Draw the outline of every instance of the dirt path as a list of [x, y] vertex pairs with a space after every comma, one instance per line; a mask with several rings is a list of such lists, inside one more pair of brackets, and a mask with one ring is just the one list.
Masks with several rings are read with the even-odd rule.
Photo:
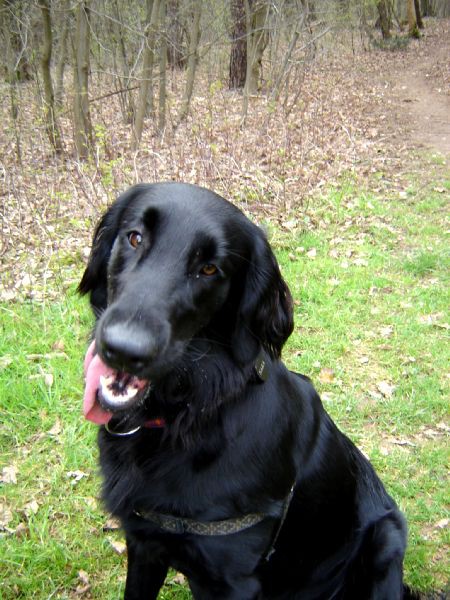
[[447, 27], [443, 27], [444, 31], [435, 32], [427, 37], [415, 43], [423, 45], [414, 56], [405, 61], [404, 68], [398, 71], [394, 76], [389, 78], [392, 84], [392, 91], [397, 100], [396, 116], [405, 126], [407, 139], [403, 141], [408, 143], [408, 136], [413, 146], [429, 148], [444, 155], [450, 155], [450, 86], [448, 82], [450, 49], [450, 33]]

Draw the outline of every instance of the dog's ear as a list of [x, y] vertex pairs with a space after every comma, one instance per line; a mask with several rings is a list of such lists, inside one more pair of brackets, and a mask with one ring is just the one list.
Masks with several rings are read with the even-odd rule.
[[97, 316], [106, 308], [107, 302], [107, 268], [112, 248], [117, 234], [120, 221], [120, 212], [116, 202], [101, 218], [95, 229], [91, 250], [87, 266], [78, 287], [79, 294], [90, 294], [90, 301], [94, 312]]
[[292, 332], [294, 324], [293, 319], [293, 301], [288, 287], [281, 274], [277, 261], [263, 232], [258, 228], [252, 237], [252, 247], [237, 315], [236, 326], [233, 336], [232, 345], [235, 356], [239, 362], [244, 363], [254, 360], [262, 346], [272, 358], [279, 358], [284, 344]]
[[124, 210], [128, 206], [135, 196], [146, 190], [149, 186], [145, 184], [141, 184], [132, 187], [118, 197], [118, 198], [104, 214], [97, 225], [93, 238], [91, 251], [87, 266], [78, 287], [79, 294], [90, 294], [90, 301], [94, 312], [98, 317], [107, 306], [107, 269], [113, 245], [118, 233]]

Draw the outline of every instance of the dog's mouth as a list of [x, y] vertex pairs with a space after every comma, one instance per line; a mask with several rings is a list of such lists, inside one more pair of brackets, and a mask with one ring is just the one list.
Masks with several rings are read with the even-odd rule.
[[127, 411], [135, 408], [144, 402], [150, 384], [148, 380], [139, 378], [131, 374], [115, 370], [105, 364], [95, 350], [95, 342], [92, 342], [87, 351], [84, 362], [85, 386], [83, 405], [83, 411], [85, 418], [97, 424], [106, 424], [115, 414]]

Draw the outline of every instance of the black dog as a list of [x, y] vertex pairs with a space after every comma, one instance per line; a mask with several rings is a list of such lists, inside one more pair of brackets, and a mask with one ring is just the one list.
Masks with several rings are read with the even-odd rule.
[[288, 371], [280, 360], [281, 349], [293, 328], [292, 299], [264, 234], [235, 207], [211, 191], [185, 184], [168, 183], [135, 186], [122, 195], [103, 217], [96, 230], [90, 260], [78, 289], [89, 294], [97, 320], [95, 336], [86, 357], [85, 416], [102, 426], [99, 433], [104, 500], [109, 510], [121, 519], [129, 548], [125, 599], [155, 599], [170, 566], [185, 574], [195, 598], [205, 600], [295, 599], [310, 600], [395, 600], [412, 596], [402, 582], [402, 564], [406, 543], [405, 520], [364, 456], [333, 424], [308, 378]]

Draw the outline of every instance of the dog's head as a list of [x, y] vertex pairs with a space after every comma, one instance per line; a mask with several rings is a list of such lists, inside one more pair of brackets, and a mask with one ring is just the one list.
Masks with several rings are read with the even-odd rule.
[[[293, 328], [292, 299], [264, 233], [233, 205], [211, 191], [187, 184], [165, 183], [135, 186], [122, 194], [101, 219], [95, 232], [90, 259], [79, 286], [80, 293], [88, 293], [97, 319], [95, 342], [87, 356], [86, 369], [102, 373], [106, 408], [127, 407], [135, 402], [148, 381], [154, 382], [166, 378], [195, 341], [221, 345], [239, 368], [254, 361], [262, 348], [273, 358], [278, 358]], [[104, 423], [103, 413], [97, 412], [93, 420]], [[94, 407], [91, 399], [84, 412]]]

